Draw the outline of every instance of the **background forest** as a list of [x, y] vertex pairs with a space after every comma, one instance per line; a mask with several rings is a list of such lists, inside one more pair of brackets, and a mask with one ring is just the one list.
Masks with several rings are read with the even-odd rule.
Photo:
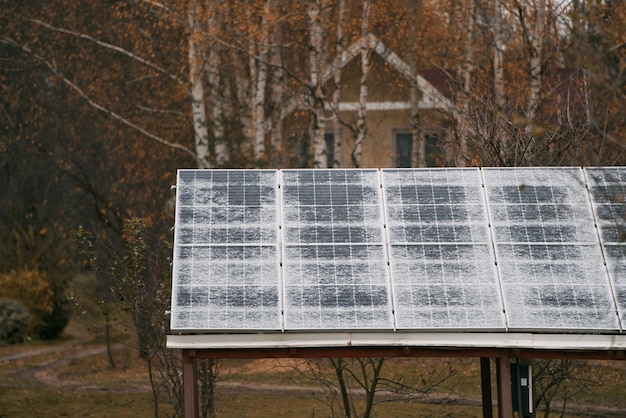
[[[390, 153], [395, 145], [379, 142], [371, 132], [372, 114], [367, 105], [381, 79], [395, 81], [394, 74], [374, 70], [376, 53], [392, 63], [402, 61], [409, 78], [395, 87], [411, 97], [405, 118], [411, 129], [411, 166], [422, 167], [428, 164], [428, 140], [422, 120], [437, 120], [440, 138], [435, 166], [626, 165], [626, 4], [620, 0], [182, 0], [0, 0], [0, 299], [16, 300], [28, 309], [29, 338], [56, 338], [67, 324], [71, 310], [70, 285], [79, 269], [95, 271], [104, 278], [103, 300], [132, 302], [137, 313], [163, 289], [165, 264], [157, 242], [171, 240], [172, 202], [170, 191], [178, 168], [367, 167], [367, 153]], [[444, 76], [440, 86], [446, 102], [425, 116], [419, 105], [425, 93], [420, 77], [434, 71]], [[143, 295], [127, 293], [150, 275], [153, 279]], [[140, 335], [142, 323], [155, 333], [151, 320], [131, 314]], [[342, 111], [340, 104], [347, 95], [356, 104], [351, 112]], [[327, 133], [335, 135], [332, 152], [328, 149]]]

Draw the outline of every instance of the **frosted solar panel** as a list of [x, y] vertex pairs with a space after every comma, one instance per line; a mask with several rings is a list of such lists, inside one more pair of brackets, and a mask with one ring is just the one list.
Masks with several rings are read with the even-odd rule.
[[283, 170], [281, 179], [282, 207], [284, 310], [286, 329], [350, 329], [393, 328], [391, 312], [388, 269], [385, 254], [381, 211], [380, 184], [378, 170]]
[[619, 318], [626, 321], [626, 213], [625, 192], [626, 168], [451, 168], [447, 169], [220, 170], [179, 170], [177, 184], [171, 327], [176, 332], [367, 330], [444, 330], [457, 329], [554, 331], [620, 331]]
[[494, 258], [491, 249], [486, 211], [481, 185], [479, 169], [403, 169], [382, 171], [386, 220], [388, 234], [396, 320], [398, 329], [433, 328], [505, 328]]
[[174, 245], [171, 323], [172, 330], [239, 329], [280, 329], [278, 225], [277, 198], [278, 183], [277, 171], [215, 170], [180, 170], [178, 174], [176, 202], [176, 220]]
[[593, 224], [593, 218], [584, 184], [582, 169], [574, 168], [526, 168], [508, 169], [486, 168], [482, 170], [487, 194], [496, 253], [502, 286], [508, 324], [511, 328], [534, 329], [614, 329], [618, 327], [608, 281], [602, 261], [602, 256]]
[[623, 328], [626, 321], [626, 252], [626, 167], [604, 167], [602, 168], [586, 168], [585, 171], [599, 231], [609, 274], [613, 285], [614, 292]]

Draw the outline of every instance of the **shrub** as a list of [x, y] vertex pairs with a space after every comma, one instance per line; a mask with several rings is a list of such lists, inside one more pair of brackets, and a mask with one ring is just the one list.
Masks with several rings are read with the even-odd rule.
[[31, 330], [33, 335], [45, 339], [56, 338], [66, 326], [69, 320], [69, 311], [65, 296], [61, 290], [54, 287], [54, 283], [49, 274], [40, 270], [22, 269], [4, 274], [0, 274], [0, 297], [18, 301], [28, 308], [31, 314]]
[[31, 317], [26, 307], [25, 307], [20, 303], [11, 299], [0, 299], [0, 344], [13, 344], [22, 342], [27, 338], [30, 329]]
[[58, 296], [54, 298], [52, 312], [43, 317], [43, 324], [39, 327], [38, 336], [42, 339], [53, 339], [58, 337], [65, 328], [69, 322], [71, 310], [70, 305], [65, 298], [59, 297]]

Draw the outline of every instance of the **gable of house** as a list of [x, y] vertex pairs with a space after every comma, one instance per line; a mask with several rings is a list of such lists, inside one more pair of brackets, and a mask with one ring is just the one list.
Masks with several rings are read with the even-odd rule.
[[[336, 166], [350, 167], [350, 155], [354, 142], [351, 130], [348, 126], [355, 124], [360, 104], [359, 100], [360, 92], [361, 70], [359, 57], [362, 50], [362, 42], [367, 42], [371, 53], [371, 70], [368, 79], [368, 95], [365, 109], [367, 113], [366, 122], [367, 135], [364, 144], [361, 167], [392, 167], [410, 165], [414, 151], [412, 144], [414, 125], [419, 124], [418, 128], [427, 142], [427, 147], [434, 149], [437, 137], [441, 136], [441, 121], [433, 111], [447, 110], [452, 104], [450, 98], [437, 89], [430, 81], [421, 75], [417, 75], [415, 82], [418, 88], [418, 102], [412, 106], [411, 99], [412, 72], [409, 65], [373, 34], [354, 43], [347, 48], [347, 60], [341, 64], [341, 88], [340, 100], [335, 111], [343, 124], [334, 123], [332, 115], [326, 125], [327, 153]], [[289, 142], [287, 152], [298, 161], [297, 165], [305, 167], [310, 159], [307, 133], [308, 122], [305, 103], [295, 100], [287, 106], [285, 117], [288, 122]], [[333, 67], [329, 65], [324, 72], [324, 81], [333, 88]], [[419, 114], [417, 118], [412, 114], [416, 106]], [[330, 116], [331, 112], [330, 103], [327, 107]], [[343, 146], [337, 147], [339, 141]], [[430, 163], [435, 164], [434, 157]]]

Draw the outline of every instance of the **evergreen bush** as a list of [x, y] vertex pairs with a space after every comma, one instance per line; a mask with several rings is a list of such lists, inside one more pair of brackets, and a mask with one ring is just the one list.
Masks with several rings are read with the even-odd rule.
[[31, 316], [27, 308], [17, 301], [10, 299], [0, 299], [0, 344], [14, 344], [23, 342], [28, 337], [31, 323]]

